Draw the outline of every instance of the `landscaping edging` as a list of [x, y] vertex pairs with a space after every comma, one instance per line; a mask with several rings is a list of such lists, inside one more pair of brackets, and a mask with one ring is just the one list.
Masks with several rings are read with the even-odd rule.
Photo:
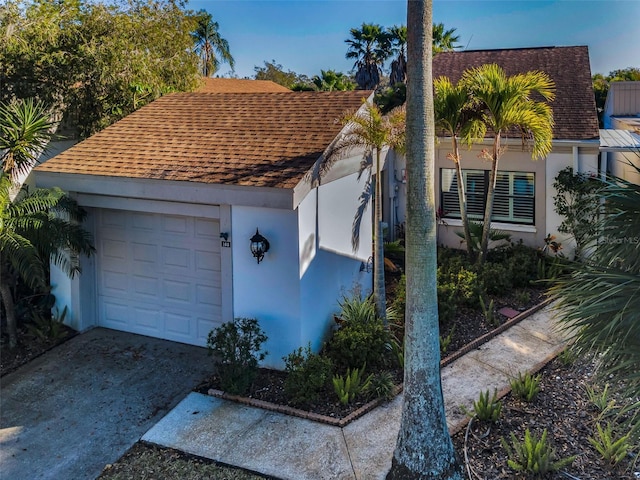
[[[372, 400], [343, 418], [336, 418], [307, 411], [288, 406], [237, 395], [232, 395], [216, 389], [209, 389], [207, 393], [211, 396], [270, 411], [289, 415], [325, 424], [342, 428], [383, 403], [383, 399]], [[551, 303], [552, 299], [549, 298], [512, 318], [492, 331], [476, 339], [442, 360], [440, 366], [444, 367], [487, 342]], [[398, 395], [403, 389], [403, 384], [395, 386], [393, 396]], [[552, 359], [544, 359], [537, 367], [541, 368]], [[500, 393], [505, 396], [508, 390]]]

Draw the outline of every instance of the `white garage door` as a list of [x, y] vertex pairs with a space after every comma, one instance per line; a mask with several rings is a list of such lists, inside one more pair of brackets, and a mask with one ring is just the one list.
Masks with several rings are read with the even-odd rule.
[[221, 324], [221, 274], [219, 221], [202, 218], [101, 209], [96, 216], [97, 275], [98, 301], [98, 324], [109, 328], [197, 345], [205, 345], [208, 333]]

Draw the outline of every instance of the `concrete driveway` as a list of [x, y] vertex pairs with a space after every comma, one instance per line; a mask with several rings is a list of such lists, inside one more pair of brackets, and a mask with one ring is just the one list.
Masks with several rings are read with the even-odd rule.
[[132, 334], [97, 328], [72, 339], [1, 379], [0, 392], [0, 479], [95, 479], [107, 463], [113, 463], [152, 426], [180, 401], [201, 380], [212, 370], [212, 360], [207, 355], [206, 349]]

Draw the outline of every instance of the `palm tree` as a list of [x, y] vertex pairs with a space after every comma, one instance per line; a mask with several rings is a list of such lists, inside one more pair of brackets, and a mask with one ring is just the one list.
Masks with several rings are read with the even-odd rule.
[[450, 136], [453, 148], [447, 157], [454, 162], [456, 169], [459, 205], [464, 237], [469, 257], [472, 261], [475, 255], [468, 217], [465, 187], [462, 170], [458, 139], [460, 136], [468, 145], [482, 133], [482, 126], [471, 104], [470, 95], [466, 87], [461, 82], [454, 86], [447, 77], [440, 77], [434, 81], [434, 106], [436, 127], [441, 128], [445, 134]]
[[333, 70], [321, 70], [321, 76], [316, 75], [312, 78], [312, 82], [316, 91], [350, 91], [355, 89], [355, 85], [348, 76], [341, 72], [337, 72]]
[[[533, 160], [544, 158], [551, 150], [553, 134], [553, 116], [551, 108], [547, 102], [534, 100], [535, 93], [548, 101], [554, 100], [554, 83], [546, 73], [537, 71], [507, 76], [503, 69], [495, 64], [488, 64], [465, 71], [460, 82], [470, 91], [471, 95], [478, 103], [478, 107], [482, 112], [481, 116], [483, 127], [491, 131], [494, 136], [491, 152], [484, 152], [484, 156], [491, 161], [491, 167], [484, 216], [479, 261], [482, 265], [486, 259], [499, 162], [504, 149], [501, 143], [502, 135], [516, 129], [525, 141], [532, 138], [532, 156]], [[480, 135], [484, 137], [484, 130]]]
[[[574, 347], [579, 353], [593, 351], [597, 352], [602, 376], [609, 381], [613, 376], [615, 388], [621, 388], [620, 398], [636, 399], [636, 403], [629, 407], [633, 414], [622, 416], [624, 426], [636, 435], [640, 434], [640, 375], [638, 368], [640, 362], [640, 221], [640, 185], [619, 179], [609, 179], [601, 191], [604, 201], [603, 214], [594, 231], [590, 232], [587, 245], [593, 254], [583, 262], [570, 263], [571, 274], [556, 280], [551, 290], [552, 297], [557, 299], [558, 316], [575, 339]], [[640, 168], [633, 166], [640, 174]]]
[[407, 27], [403, 25], [401, 26], [394, 26], [389, 29], [392, 52], [397, 57], [391, 62], [390, 83], [391, 87], [397, 83], [406, 83], [406, 54], [407, 32]]
[[434, 183], [435, 161], [435, 130], [432, 82], [432, 0], [408, 0], [408, 60], [406, 154], [407, 164], [406, 297], [404, 396], [400, 429], [388, 479], [421, 479], [462, 480], [462, 471], [457, 463], [446, 421], [441, 382], [436, 277], [437, 260], [436, 245], [436, 221]]
[[0, 103], [0, 131], [3, 135], [2, 169], [0, 173], [0, 295], [6, 314], [10, 348], [17, 346], [17, 323], [12, 285], [14, 279], [20, 278], [30, 288], [46, 288], [49, 260], [71, 276], [79, 272], [79, 254], [91, 254], [93, 250], [89, 234], [79, 225], [86, 214], [75, 201], [59, 189], [38, 189], [31, 192], [24, 186], [13, 199], [13, 193], [17, 186], [12, 180], [35, 163], [37, 157], [44, 149], [51, 125], [43, 105], [27, 99], [8, 106]]
[[361, 89], [375, 89], [380, 82], [381, 68], [391, 52], [391, 45], [389, 35], [381, 25], [363, 23], [360, 29], [354, 28], [350, 29], [351, 38], [344, 41], [349, 45], [346, 55], [346, 59], [355, 59], [354, 68], [356, 71], [355, 78], [356, 82]]
[[452, 28], [445, 31], [444, 23], [433, 24], [433, 55], [442, 52], [452, 51], [459, 47], [456, 43], [460, 40], [460, 35], [453, 35], [457, 28]]
[[[204, 10], [200, 10], [197, 14], [197, 26], [195, 31], [191, 34], [195, 44], [195, 49], [200, 57], [200, 62], [202, 75], [206, 77], [212, 76], [218, 69], [222, 60], [228, 63], [232, 70], [234, 69], [234, 60], [230, 52], [228, 41], [220, 36], [218, 22], [213, 21], [212, 15]], [[216, 55], [216, 51], [219, 56]]]
[[28, 174], [35, 164], [38, 157], [45, 149], [52, 136], [51, 132], [53, 125], [43, 104], [32, 99], [27, 99], [22, 101], [13, 102], [8, 104], [0, 104], [0, 169], [5, 173], [10, 174], [11, 180], [16, 181], [22, 176]]
[[[404, 144], [404, 131], [405, 113], [403, 109], [397, 109], [384, 116], [376, 105], [367, 104], [354, 113], [347, 113], [341, 120], [342, 124], [346, 126], [346, 131], [329, 149], [325, 155], [325, 160], [321, 167], [320, 175], [326, 173], [337, 160], [346, 156], [356, 148], [364, 148], [361, 174], [366, 170], [371, 173], [372, 164], [375, 155], [374, 220], [374, 294], [377, 312], [387, 327], [386, 312], [386, 299], [384, 269], [384, 252], [382, 218], [382, 204], [381, 159], [382, 151], [386, 148], [395, 148], [402, 151]], [[367, 188], [361, 198], [361, 205], [356, 214], [352, 230], [352, 245], [355, 251], [358, 247], [360, 221], [370, 198], [370, 189]]]

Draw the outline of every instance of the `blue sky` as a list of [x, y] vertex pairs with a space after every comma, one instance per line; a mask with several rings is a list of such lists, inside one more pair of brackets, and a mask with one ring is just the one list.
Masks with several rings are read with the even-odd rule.
[[[346, 47], [344, 40], [349, 37], [349, 28], [358, 27], [364, 22], [389, 26], [406, 23], [406, 1], [394, 0], [190, 0], [187, 7], [196, 10], [203, 8], [211, 13], [220, 26], [220, 34], [229, 41], [231, 52], [236, 62], [236, 74], [241, 77], [253, 77], [255, 66], [263, 66], [265, 61], [274, 60], [286, 69], [311, 76], [328, 69], [349, 72], [353, 63], [345, 59]], [[520, 47], [585, 45], [589, 47], [592, 73], [608, 73], [612, 70], [631, 66], [640, 67], [640, 0], [566, 0], [546, 1], [434, 0], [434, 21], [444, 23], [447, 28], [455, 27], [460, 37], [460, 44], [470, 49], [513, 48]], [[226, 74], [230, 69], [224, 64], [219, 73]]]

